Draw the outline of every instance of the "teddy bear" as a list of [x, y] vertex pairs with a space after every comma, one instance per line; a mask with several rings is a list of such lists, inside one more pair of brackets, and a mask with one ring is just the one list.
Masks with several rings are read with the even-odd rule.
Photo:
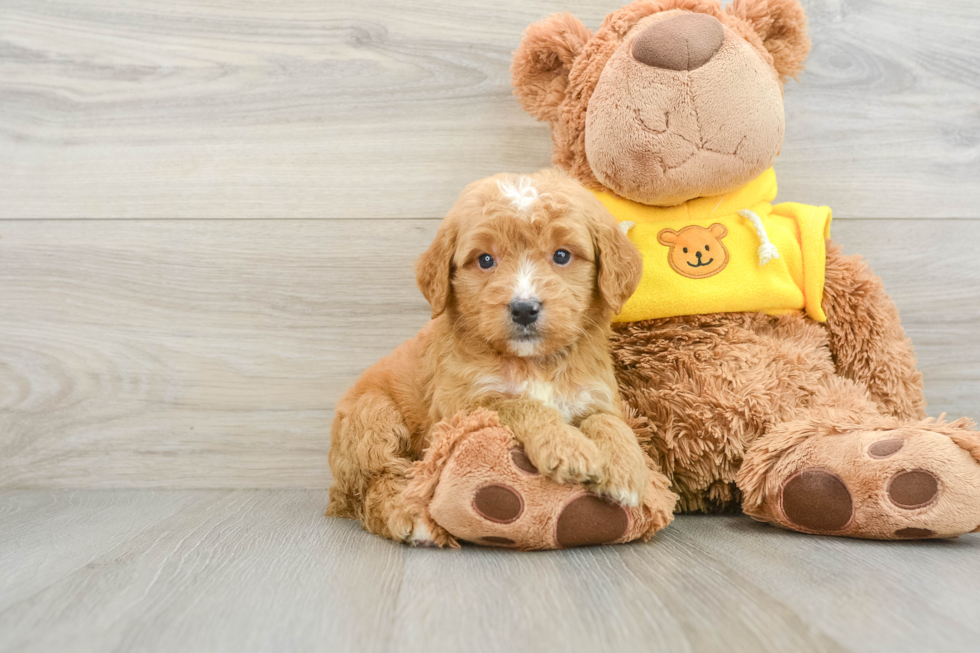
[[624, 411], [649, 459], [651, 482], [644, 505], [629, 508], [592, 494], [587, 487], [559, 484], [537, 472], [507, 428], [490, 413], [462, 416], [444, 425], [438, 442], [418, 464], [407, 492], [442, 546], [464, 540], [490, 545], [535, 549], [647, 539], [671, 522], [672, 513], [743, 512], [757, 520], [802, 533], [886, 540], [946, 538], [980, 530], [980, 437], [970, 420], [927, 419], [920, 372], [897, 311], [878, 278], [858, 256], [844, 256], [830, 237], [831, 209], [788, 202], [773, 205], [778, 190], [773, 166], [784, 136], [783, 84], [800, 71], [810, 48], [805, 13], [797, 0], [735, 0], [724, 8], [715, 0], [638, 0], [610, 14], [594, 34], [571, 14], [556, 14], [528, 27], [512, 61], [512, 83], [523, 109], [551, 126], [554, 163], [592, 191], [614, 216], [643, 257], [643, 278], [614, 322], [612, 349]]

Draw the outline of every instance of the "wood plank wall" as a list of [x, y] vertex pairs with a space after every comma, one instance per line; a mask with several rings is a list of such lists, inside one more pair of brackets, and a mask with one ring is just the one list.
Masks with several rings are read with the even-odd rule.
[[[330, 482], [326, 461], [333, 402], [362, 369], [420, 328], [428, 307], [415, 287], [411, 264], [428, 243], [441, 217], [467, 182], [498, 171], [533, 171], [550, 163], [549, 130], [523, 113], [509, 91], [509, 57], [526, 25], [555, 11], [570, 10], [592, 28], [621, 2], [605, 0], [405, 2], [179, 0], [162, 4], [148, 0], [0, 0], [0, 487], [324, 487]], [[789, 132], [778, 166], [782, 199], [833, 206], [835, 238], [850, 253], [862, 253], [884, 278], [917, 347], [932, 412], [980, 416], [980, 258], [975, 253], [980, 227], [980, 16], [973, 0], [809, 0], [813, 50], [807, 71], [785, 90]]]

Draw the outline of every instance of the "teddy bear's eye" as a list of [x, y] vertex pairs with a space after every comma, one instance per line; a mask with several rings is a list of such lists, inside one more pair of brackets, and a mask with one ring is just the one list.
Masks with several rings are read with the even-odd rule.
[[688, 253], [688, 248], [684, 247], [683, 250], [683, 251], [685, 254]]
[[490, 269], [495, 265], [495, 261], [491, 255], [484, 253], [479, 256], [478, 259], [479, 266], [483, 269]]
[[705, 251], [710, 251], [710, 246], [706, 245], [705, 246]]

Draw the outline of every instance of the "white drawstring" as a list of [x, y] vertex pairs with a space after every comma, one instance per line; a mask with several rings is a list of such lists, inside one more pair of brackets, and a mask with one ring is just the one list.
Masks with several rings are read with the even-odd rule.
[[760, 216], [748, 209], [742, 209], [737, 213], [751, 222], [757, 234], [761, 244], [758, 250], [760, 266], [764, 266], [769, 263], [772, 259], [781, 258], [775, 245], [770, 242], [769, 238]]
[[619, 223], [619, 227], [623, 234], [628, 235], [629, 231], [636, 226], [636, 222], [627, 220], [628, 221], [623, 221]]

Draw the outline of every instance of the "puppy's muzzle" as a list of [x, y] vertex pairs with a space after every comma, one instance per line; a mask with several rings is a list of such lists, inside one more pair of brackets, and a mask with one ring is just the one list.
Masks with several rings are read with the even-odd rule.
[[511, 314], [512, 321], [517, 324], [526, 327], [536, 322], [541, 311], [541, 302], [535, 299], [524, 300], [524, 299], [512, 301], [509, 306]]

